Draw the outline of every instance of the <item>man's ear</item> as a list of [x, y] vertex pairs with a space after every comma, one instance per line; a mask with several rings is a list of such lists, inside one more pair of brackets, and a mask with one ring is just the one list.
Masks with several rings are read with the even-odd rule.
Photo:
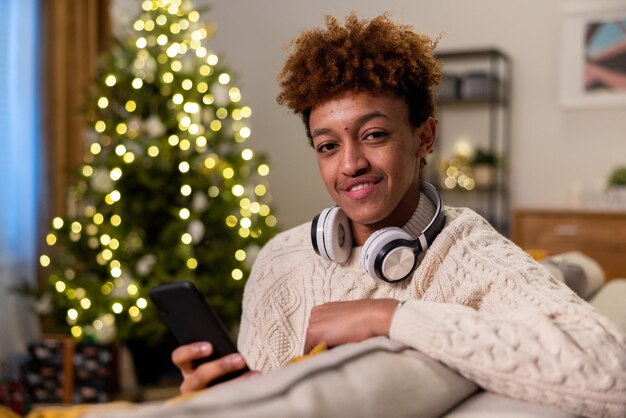
[[418, 148], [418, 152], [417, 157], [424, 158], [428, 156], [431, 153], [434, 146], [436, 136], [437, 124], [433, 117], [428, 117], [422, 124], [418, 129], [418, 135], [420, 143]]

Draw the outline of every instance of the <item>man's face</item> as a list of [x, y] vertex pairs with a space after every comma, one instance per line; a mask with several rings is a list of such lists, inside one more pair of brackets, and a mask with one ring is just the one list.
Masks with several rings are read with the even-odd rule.
[[388, 226], [401, 226], [408, 221], [417, 205], [419, 194], [419, 180], [420, 158], [427, 156], [432, 146], [434, 135], [434, 122], [430, 119], [419, 127], [414, 127], [409, 123], [408, 107], [403, 99], [389, 93], [345, 92], [330, 99], [313, 108], [310, 117], [310, 129], [321, 175], [330, 195], [352, 221], [353, 234], [357, 244], [361, 244], [375, 230]]

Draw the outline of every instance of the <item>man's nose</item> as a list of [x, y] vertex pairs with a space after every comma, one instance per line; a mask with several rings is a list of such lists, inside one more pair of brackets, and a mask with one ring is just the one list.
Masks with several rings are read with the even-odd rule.
[[358, 174], [369, 166], [368, 160], [358, 144], [349, 143], [348, 145], [344, 146], [344, 150], [342, 164], [342, 171], [344, 175], [349, 176], [354, 176]]

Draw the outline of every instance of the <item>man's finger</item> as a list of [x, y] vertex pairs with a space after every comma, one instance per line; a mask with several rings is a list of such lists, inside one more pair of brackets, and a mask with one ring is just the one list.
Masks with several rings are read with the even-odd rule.
[[181, 393], [185, 393], [203, 389], [212, 381], [222, 376], [245, 367], [245, 362], [240, 354], [236, 353], [221, 358], [218, 360], [203, 364], [199, 366], [190, 374], [186, 376], [180, 387]]
[[199, 342], [177, 347], [172, 353], [171, 357], [174, 364], [184, 373], [191, 373], [194, 368], [192, 362], [197, 359], [203, 358], [208, 356], [213, 352], [213, 348], [211, 344], [207, 342]]

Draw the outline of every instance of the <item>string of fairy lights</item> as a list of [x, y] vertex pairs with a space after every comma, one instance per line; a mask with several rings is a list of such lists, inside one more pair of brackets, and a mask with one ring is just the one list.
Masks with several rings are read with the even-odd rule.
[[[215, 74], [219, 58], [201, 44], [210, 34], [205, 27], [193, 28], [201, 16], [182, 0], [147, 0], [142, 3], [143, 15], [132, 25], [137, 34], [135, 44], [137, 51], [132, 67], [133, 77], [129, 87], [138, 91], [159, 76], [163, 95], [168, 97], [168, 107], [175, 112], [178, 133], [169, 135], [166, 141], [140, 145], [135, 140], [145, 135], [145, 130], [162, 131], [157, 121], [141, 123], [136, 100], [130, 98], [122, 105], [129, 118], [121, 121], [109, 120], [105, 115], [115, 113], [113, 96], [104, 94], [96, 99], [100, 117], [93, 123], [94, 139], [88, 146], [80, 173], [86, 181], [78, 186], [84, 190], [88, 183], [103, 190], [103, 200], [108, 210], [99, 210], [93, 202], [82, 202], [81, 217], [53, 218], [51, 230], [45, 238], [51, 248], [59, 241], [59, 234], [67, 232], [70, 241], [75, 242], [85, 238], [89, 248], [97, 250], [96, 263], [107, 268], [109, 277], [99, 288], [103, 296], [118, 295], [110, 303], [108, 312], [104, 312], [88, 324], [81, 322], [81, 315], [92, 308], [92, 300], [85, 288], [72, 286], [75, 273], [72, 268], [66, 268], [62, 275], [51, 275], [55, 291], [76, 303], [66, 311], [66, 321], [74, 337], [81, 338], [85, 332], [96, 332], [112, 327], [120, 314], [126, 312], [132, 322], [142, 321], [142, 311], [149, 306], [131, 272], [136, 266], [126, 266], [117, 255], [122, 246], [114, 232], [126, 221], [115, 207], [133, 196], [123, 196], [118, 184], [124, 181], [126, 167], [136, 163], [138, 158], [156, 159], [165, 153], [175, 152], [181, 157], [176, 168], [182, 175], [192, 175], [200, 169], [207, 175], [220, 175], [223, 188], [213, 185], [204, 190], [195, 190], [191, 181], [183, 183], [179, 191], [184, 204], [177, 209], [178, 218], [187, 226], [178, 239], [187, 248], [186, 268], [193, 270], [199, 266], [193, 248], [202, 237], [204, 225], [192, 216], [197, 202], [206, 199], [214, 199], [226, 191], [238, 200], [239, 212], [225, 215], [223, 222], [242, 238], [259, 238], [263, 231], [255, 225], [261, 221], [269, 228], [276, 227], [277, 221], [269, 206], [261, 201], [267, 193], [266, 178], [270, 172], [269, 164], [262, 163], [255, 167], [257, 181], [245, 185], [239, 178], [250, 176], [248, 165], [243, 164], [243, 177], [227, 159], [220, 156], [210, 148], [210, 137], [224, 130], [229, 130], [236, 143], [243, 145], [253, 134], [246, 121], [253, 114], [249, 106], [236, 106], [241, 101], [241, 91], [231, 84], [231, 76], [226, 71]], [[202, 77], [196, 82], [190, 78], [179, 79], [187, 64], [185, 58], [190, 52], [204, 63], [196, 69]], [[119, 164], [104, 170], [100, 163], [110, 149], [118, 157]], [[119, 88], [120, 79], [114, 72], [105, 76], [104, 83], [109, 89]], [[238, 157], [245, 163], [251, 162], [256, 155], [251, 148], [243, 148]], [[128, 235], [124, 244], [129, 248], [141, 247], [141, 237]], [[232, 257], [240, 263], [248, 258], [247, 248], [237, 248]], [[244, 272], [239, 268], [233, 268], [230, 275], [233, 280], [243, 280]], [[47, 268], [52, 262], [50, 254], [41, 254], [40, 265]], [[203, 79], [216, 75], [217, 87], [213, 88]], [[157, 45], [163, 47], [155, 57], [147, 50]], [[166, 88], [178, 80], [181, 91]], [[167, 71], [154, 72], [156, 65], [167, 67]], [[235, 105], [229, 109], [224, 103], [226, 99]], [[197, 155], [202, 155], [200, 168], [197, 164]], [[114, 147], [112, 138], [121, 139]], [[184, 32], [188, 35], [179, 39]]]

